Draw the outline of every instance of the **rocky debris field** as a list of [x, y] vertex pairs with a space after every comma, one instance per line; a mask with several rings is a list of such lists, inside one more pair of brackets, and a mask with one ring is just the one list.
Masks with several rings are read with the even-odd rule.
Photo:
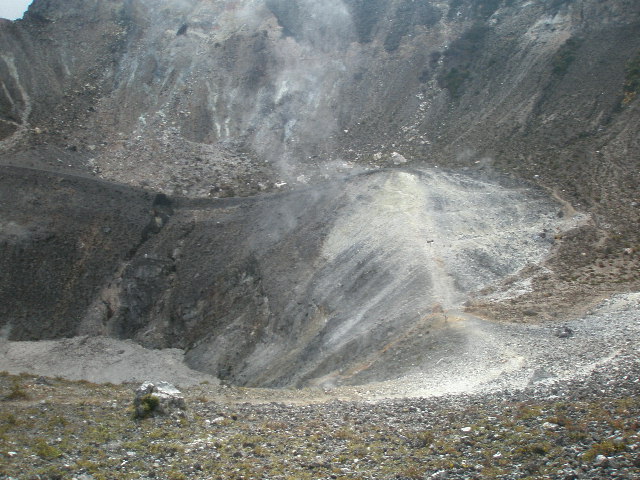
[[[425, 372], [423, 390], [413, 390], [414, 397], [390, 398], [394, 393], [391, 383], [331, 389], [278, 390], [231, 387], [205, 381], [182, 389], [187, 409], [160, 416], [134, 414], [135, 384], [101, 384], [30, 375], [0, 374], [0, 479], [267, 479], [603, 479], [640, 479], [640, 360], [637, 354], [638, 294], [614, 297], [582, 319], [556, 329], [551, 335], [560, 343], [544, 346], [548, 361], [538, 357], [538, 370], [521, 369], [520, 376], [505, 371], [503, 383], [469, 384], [466, 390], [431, 389]], [[395, 395], [408, 395], [407, 384], [417, 385], [417, 377], [395, 381]], [[539, 342], [534, 335], [530, 344], [522, 342], [519, 353], [525, 357]], [[553, 375], [562, 366], [573, 375]], [[528, 377], [526, 384], [511, 380]], [[582, 347], [591, 342], [591, 353]], [[142, 406], [153, 411], [153, 402]], [[590, 335], [598, 327], [601, 335]]]
[[448, 314], [447, 337], [459, 338], [458, 342], [442, 343], [437, 350], [423, 352], [423, 367], [395, 381], [372, 383], [359, 388], [360, 396], [380, 398], [432, 396], [436, 395], [489, 392], [545, 385], [566, 381], [587, 375], [598, 365], [614, 363], [627, 353], [640, 351], [640, 293], [631, 293], [606, 299], [582, 317], [562, 323], [544, 324], [490, 322], [464, 313]]
[[487, 394], [387, 400], [377, 402], [332, 400], [314, 404], [312, 397], [282, 392], [283, 401], [267, 401], [269, 393], [201, 384], [186, 391], [187, 416], [163, 416], [134, 420], [132, 405], [135, 385], [100, 385], [25, 375], [0, 377], [2, 401], [0, 405], [0, 477], [4, 479], [223, 479], [568, 479], [640, 478], [640, 413], [640, 363], [635, 352], [626, 352], [615, 364], [596, 368], [586, 379], [517, 391], [504, 391]]

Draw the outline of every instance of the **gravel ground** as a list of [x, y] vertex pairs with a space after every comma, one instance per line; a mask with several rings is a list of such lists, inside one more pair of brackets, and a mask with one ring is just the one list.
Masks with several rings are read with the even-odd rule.
[[153, 381], [168, 381], [179, 386], [190, 386], [205, 381], [217, 383], [216, 377], [189, 369], [184, 362], [184, 352], [179, 349], [148, 350], [130, 340], [122, 341], [105, 337], [89, 337], [83, 336], [70, 339], [24, 342], [0, 340], [0, 371], [5, 371], [12, 374], [27, 373], [52, 377], [60, 376], [71, 380], [83, 380], [99, 383], [115, 383]]
[[613, 297], [603, 302], [586, 316], [558, 325], [506, 324], [485, 321], [467, 314], [449, 314], [449, 329], [465, 336], [466, 344], [463, 350], [442, 348], [431, 359], [427, 353], [425, 363], [429, 367], [395, 381], [369, 385], [356, 389], [359, 395], [376, 398], [419, 397], [439, 396], [447, 394], [479, 393], [535, 387], [552, 386], [558, 383], [587, 376], [599, 365], [610, 365], [613, 369], [619, 358], [627, 352], [637, 351], [640, 346], [640, 293], [632, 293]]
[[[152, 479], [532, 479], [640, 479], [640, 360], [638, 356], [638, 294], [627, 294], [606, 301], [589, 315], [559, 328], [518, 325], [489, 325], [471, 317], [458, 321], [472, 332], [478, 329], [486, 335], [470, 335], [479, 341], [469, 344], [468, 360], [457, 362], [457, 387], [435, 388], [439, 381], [418, 374], [394, 383], [328, 390], [262, 390], [235, 388], [204, 382], [184, 389], [188, 407], [186, 414], [134, 420], [132, 416], [133, 385], [94, 384], [26, 375], [0, 374], [0, 479]], [[470, 378], [464, 391], [464, 371], [470, 372], [467, 364], [489, 356], [491, 349], [504, 356], [502, 375], [496, 370]]]

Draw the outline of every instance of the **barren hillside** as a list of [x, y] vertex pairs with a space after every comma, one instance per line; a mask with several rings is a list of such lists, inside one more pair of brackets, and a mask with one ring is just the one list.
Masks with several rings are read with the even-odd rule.
[[430, 370], [445, 349], [463, 352], [473, 336], [447, 327], [450, 320], [558, 325], [581, 316], [598, 301], [616, 293], [637, 291], [640, 283], [639, 177], [640, 5], [636, 0], [450, 0], [446, 1], [280, 0], [205, 1], [201, 0], [36, 0], [22, 21], [0, 21], [0, 329], [10, 341], [52, 339], [83, 335], [130, 339], [147, 348], [180, 348], [189, 366], [235, 384], [258, 386], [286, 386], [356, 384]]

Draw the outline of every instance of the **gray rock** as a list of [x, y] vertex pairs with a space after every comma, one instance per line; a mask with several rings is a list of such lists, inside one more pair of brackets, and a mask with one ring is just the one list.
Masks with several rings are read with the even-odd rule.
[[179, 390], [174, 386], [167, 382], [159, 382], [155, 384], [150, 382], [144, 382], [136, 391], [136, 395], [134, 400], [135, 414], [136, 418], [144, 418], [162, 415], [169, 415], [181, 417], [186, 417], [186, 404], [184, 398]]
[[393, 152], [391, 155], [391, 159], [394, 165], [398, 165], [402, 164], [407, 163], [407, 159], [404, 156], [397, 152]]
[[51, 383], [46, 377], [42, 376], [41, 376], [36, 379], [35, 384], [40, 385], [50, 386], [51, 384]]
[[572, 337], [574, 333], [572, 329], [565, 325], [565, 326], [562, 327], [556, 330], [555, 335], [559, 338], [567, 338]]

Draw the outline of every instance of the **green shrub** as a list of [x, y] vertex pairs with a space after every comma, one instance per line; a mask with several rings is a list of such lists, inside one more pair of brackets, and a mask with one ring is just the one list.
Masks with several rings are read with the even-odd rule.
[[552, 449], [552, 445], [548, 442], [533, 442], [535, 443], [530, 443], [517, 448], [516, 447], [515, 453], [522, 455], [538, 455], [543, 456], [548, 454]]
[[626, 450], [626, 446], [624, 443], [611, 440], [606, 440], [592, 445], [590, 449], [584, 453], [583, 458], [587, 461], [591, 461], [599, 455], [609, 456], [616, 453]]
[[14, 382], [8, 394], [4, 397], [6, 401], [7, 400], [21, 400], [28, 399], [29, 397], [28, 393], [24, 390], [23, 386], [18, 383], [19, 382]]
[[36, 454], [42, 458], [48, 460], [52, 460], [60, 457], [64, 454], [61, 450], [54, 446], [50, 445], [42, 438], [38, 438], [35, 442], [33, 449]]
[[417, 448], [423, 448], [427, 447], [432, 444], [435, 440], [435, 436], [431, 431], [427, 430], [423, 430], [415, 433], [415, 434], [409, 436], [409, 443], [412, 447]]
[[464, 92], [465, 83], [471, 78], [471, 71], [475, 71], [473, 66], [484, 50], [487, 39], [491, 32], [491, 28], [486, 25], [482, 22], [476, 22], [454, 41], [444, 53], [445, 65], [445, 69], [437, 78], [439, 86], [447, 90], [453, 99], [458, 99]]
[[470, 77], [470, 73], [466, 70], [460, 70], [455, 67], [451, 69], [444, 75], [439, 78], [439, 83], [441, 87], [449, 91], [452, 98], [456, 99], [460, 97], [464, 91], [463, 86], [465, 81]]
[[160, 402], [158, 397], [151, 394], [147, 394], [141, 398], [140, 403], [141, 408], [137, 411], [139, 418], [146, 418], [153, 415], [159, 407]]

